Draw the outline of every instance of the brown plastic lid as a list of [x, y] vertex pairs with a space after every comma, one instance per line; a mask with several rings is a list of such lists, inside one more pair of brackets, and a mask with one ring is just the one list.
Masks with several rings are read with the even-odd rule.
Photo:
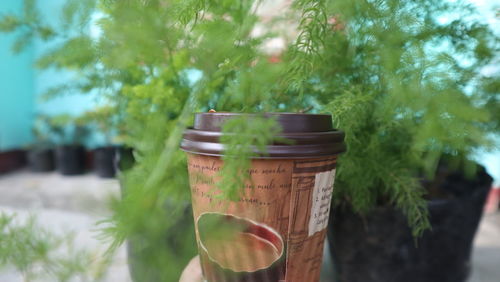
[[224, 155], [224, 145], [219, 141], [222, 134], [221, 129], [223, 125], [228, 119], [242, 117], [247, 118], [249, 123], [254, 118], [260, 116], [275, 118], [277, 122], [281, 127], [281, 133], [276, 136], [280, 139], [286, 139], [290, 142], [276, 142], [267, 146], [267, 153], [256, 151], [260, 156], [258, 158], [288, 159], [293, 158], [310, 158], [337, 155], [345, 151], [344, 137], [344, 133], [333, 128], [331, 115], [323, 114], [274, 113], [258, 114], [249, 114], [219, 112], [215, 113], [196, 113], [194, 126], [185, 131], [181, 145], [181, 149], [187, 152], [204, 155], [219, 156]]

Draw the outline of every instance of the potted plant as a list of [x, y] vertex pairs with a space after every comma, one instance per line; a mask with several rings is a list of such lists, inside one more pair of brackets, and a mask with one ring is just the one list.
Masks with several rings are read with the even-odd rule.
[[85, 147], [82, 145], [88, 135], [89, 131], [88, 126], [76, 123], [75, 123], [74, 118], [66, 114], [61, 114], [50, 118], [51, 127], [53, 128], [53, 131], [57, 145], [55, 151], [55, 157], [57, 170], [63, 175], [79, 175], [85, 173], [85, 164], [86, 160]]
[[329, 233], [330, 249], [338, 274], [338, 281], [466, 281], [471, 271], [471, 257], [474, 239], [483, 211], [486, 198], [491, 186], [492, 180], [482, 167], [472, 175], [467, 175], [462, 171], [463, 167], [454, 167], [447, 161], [439, 165], [436, 177], [432, 180], [422, 180], [422, 184], [428, 193], [426, 197], [431, 229], [424, 231], [421, 237], [414, 238], [402, 212], [387, 204], [378, 204], [369, 214], [363, 215], [356, 214], [348, 204], [341, 204], [331, 212]]
[[[147, 267], [134, 276], [140, 278], [142, 273], [152, 271], [151, 276], [163, 281], [176, 281], [184, 267], [195, 254], [192, 223], [186, 211], [190, 191], [186, 169], [186, 159], [178, 149], [183, 130], [192, 122], [192, 113], [196, 111], [269, 112], [327, 112], [332, 114], [337, 127], [346, 132], [347, 153], [340, 157], [334, 196], [336, 209], [343, 207], [356, 214], [369, 214], [380, 206], [404, 214], [400, 219], [410, 228], [394, 225], [395, 232], [408, 232], [416, 238], [428, 234], [432, 222], [438, 228], [439, 223], [430, 220], [425, 185], [439, 179], [440, 168], [467, 168], [472, 165], [468, 160], [476, 148], [490, 146], [489, 133], [498, 131], [496, 77], [484, 77], [479, 70], [493, 61], [494, 36], [487, 27], [474, 21], [466, 22], [466, 16], [474, 11], [458, 2], [452, 4], [429, 0], [409, 1], [329, 1], [307, 0], [294, 1], [284, 17], [261, 21], [258, 1], [153, 1], [99, 1], [98, 9], [106, 16], [98, 20], [102, 35], [95, 39], [85, 33], [67, 34], [67, 28], [53, 27], [51, 35], [68, 35], [48, 56], [41, 56], [39, 67], [78, 68], [85, 83], [78, 84], [81, 91], [113, 89], [102, 94], [117, 103], [116, 110], [122, 117], [119, 122], [125, 129], [124, 144], [134, 148], [136, 163], [119, 177], [125, 194], [112, 205], [114, 212], [104, 232], [112, 239], [112, 250], [129, 239], [136, 241], [135, 258]], [[249, 146], [269, 142], [270, 123], [240, 122], [232, 125], [233, 139], [229, 141], [239, 158], [226, 158], [223, 173], [227, 186], [222, 197], [236, 197], [241, 186], [241, 167], [247, 167]], [[47, 27], [38, 17], [6, 21], [8, 30], [29, 30], [31, 35], [41, 36], [39, 27]], [[265, 47], [270, 38], [284, 43], [278, 59], [269, 60], [270, 54]], [[65, 16], [70, 27], [75, 19], [85, 19], [86, 9], [65, 9], [66, 14], [78, 14], [82, 17]], [[456, 19], [447, 22], [438, 16], [452, 13]], [[460, 55], [470, 58], [469, 64], [461, 64]], [[70, 46], [78, 56], [68, 56], [66, 51]], [[398, 214], [389, 212], [381, 218]], [[449, 45], [452, 51], [442, 50]]]
[[94, 170], [99, 177], [106, 178], [110, 178], [114, 177], [116, 173], [115, 164], [114, 164], [118, 147], [115, 145], [117, 141], [118, 134], [116, 109], [111, 106], [102, 106], [86, 112], [77, 118], [78, 122], [86, 124], [90, 126], [95, 126], [103, 137], [105, 145], [97, 147], [93, 152], [93, 166]]
[[38, 115], [34, 123], [33, 129], [32, 129], [35, 140], [34, 144], [32, 145], [27, 154], [28, 164], [31, 170], [35, 172], [47, 172], [55, 170], [54, 151], [53, 136], [51, 136], [53, 130], [50, 126], [49, 117], [45, 115]]
[[[345, 62], [334, 67], [322, 66], [315, 72], [323, 84], [320, 91], [338, 94], [327, 107], [337, 119], [337, 126], [345, 131], [349, 150], [339, 160], [329, 235], [331, 250], [339, 276], [337, 281], [466, 281], [470, 271], [472, 242], [481, 217], [485, 199], [491, 184], [491, 177], [472, 159], [477, 148], [495, 148], [491, 133], [498, 131], [497, 101], [499, 72], [485, 76], [479, 71], [496, 59], [491, 51], [497, 38], [486, 25], [459, 17], [451, 22], [440, 22], [434, 8], [444, 13], [468, 14], [476, 12], [471, 6], [461, 3], [450, 5], [439, 5], [431, 9], [427, 1], [421, 1], [418, 7], [406, 2], [383, 1], [388, 4], [358, 5], [354, 3], [333, 5], [338, 13], [336, 23], [342, 22], [345, 28], [326, 37], [322, 56], [325, 61]], [[441, 40], [445, 44], [452, 42], [450, 48], [444, 51], [428, 47]], [[466, 66], [461, 62], [461, 55], [466, 54], [474, 62]], [[456, 35], [459, 28], [463, 37]], [[414, 19], [413, 24], [404, 19]], [[479, 106], [475, 101], [483, 101]], [[470, 45], [471, 40], [478, 44]]]

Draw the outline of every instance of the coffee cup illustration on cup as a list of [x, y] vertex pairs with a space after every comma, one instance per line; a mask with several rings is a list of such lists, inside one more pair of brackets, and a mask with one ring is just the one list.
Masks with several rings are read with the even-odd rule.
[[229, 214], [210, 212], [199, 215], [197, 220], [202, 266], [206, 281], [213, 282], [236, 281], [240, 282], [249, 281], [278, 281], [284, 272], [285, 250], [283, 239], [279, 233], [270, 227], [248, 219]]
[[207, 281], [221, 282], [230, 281], [238, 282], [251, 281], [278, 281], [284, 273], [285, 261], [285, 248], [283, 239], [279, 233], [270, 227], [251, 220], [228, 214], [210, 212], [201, 214], [197, 221], [202, 268]]

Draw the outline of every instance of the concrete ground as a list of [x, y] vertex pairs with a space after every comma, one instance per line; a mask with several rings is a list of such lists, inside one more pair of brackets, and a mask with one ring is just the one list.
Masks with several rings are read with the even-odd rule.
[[[62, 235], [70, 233], [74, 236], [75, 247], [83, 248], [99, 255], [105, 251], [108, 244], [96, 238], [96, 222], [107, 217], [110, 213], [106, 208], [106, 201], [113, 195], [119, 195], [119, 187], [117, 181], [113, 179], [100, 179], [90, 173], [82, 176], [63, 177], [56, 173], [34, 173], [22, 171], [0, 176], [0, 213], [15, 214], [23, 221], [33, 215], [37, 218], [38, 224], [57, 235]], [[127, 265], [125, 248], [121, 248], [115, 256], [105, 280], [111, 282], [130, 282]], [[0, 282], [24, 282], [22, 276], [12, 270], [0, 270]], [[51, 281], [44, 279], [35, 281]]]
[[[76, 246], [102, 253], [108, 244], [96, 238], [96, 222], [108, 216], [109, 212], [106, 208], [106, 200], [111, 196], [119, 194], [119, 187], [116, 180], [102, 180], [90, 174], [81, 176], [63, 177], [56, 173], [38, 174], [25, 171], [21, 171], [0, 176], [0, 213], [17, 214], [21, 221], [32, 215], [36, 216], [40, 225], [57, 234], [73, 233]], [[500, 213], [484, 216], [476, 239], [473, 257], [473, 270], [470, 282], [491, 282], [500, 281]], [[111, 282], [129, 282], [130, 278], [128, 274], [125, 249], [121, 248], [115, 256], [105, 280]], [[11, 269], [0, 269], [0, 282], [23, 282], [22, 276]], [[332, 271], [324, 266], [322, 281], [332, 281]], [[329, 257], [325, 251], [325, 266], [331, 265]]]

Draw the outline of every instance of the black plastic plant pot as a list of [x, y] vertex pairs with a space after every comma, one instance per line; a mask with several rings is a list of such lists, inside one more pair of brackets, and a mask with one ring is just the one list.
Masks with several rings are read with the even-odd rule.
[[[165, 267], [165, 256], [164, 252], [173, 252], [180, 249], [186, 251], [182, 246], [183, 242], [193, 242], [192, 250], [186, 250], [191, 256], [187, 255], [190, 259], [196, 252], [194, 233], [194, 228], [192, 222], [192, 209], [188, 201], [182, 203], [176, 202], [175, 206], [184, 205], [184, 216], [179, 217], [170, 229], [149, 230], [145, 229], [134, 232], [128, 237], [126, 242], [128, 266], [131, 279], [135, 282], [150, 282], [170, 281], [164, 277], [170, 277], [171, 275]], [[119, 174], [133, 168], [135, 161], [132, 148], [120, 146], [116, 148], [115, 163], [116, 172]], [[166, 202], [164, 207], [165, 217], [168, 217], [173, 203]], [[127, 187], [120, 180], [120, 187], [122, 198], [127, 196]], [[184, 254], [180, 251], [178, 259]], [[184, 265], [187, 265], [187, 260]]]
[[21, 168], [25, 166], [26, 164], [26, 152], [23, 150], [12, 150], [8, 151], [0, 152], [0, 174], [7, 173]]
[[28, 152], [27, 158], [30, 170], [34, 172], [49, 172], [55, 170], [54, 153], [54, 149], [33, 149]]
[[93, 160], [93, 164], [94, 170], [97, 175], [102, 178], [112, 178], [116, 176], [116, 171], [114, 162], [117, 150], [117, 148], [112, 146], [97, 148], [94, 152]]
[[84, 147], [80, 145], [68, 145], [64, 146], [60, 146], [56, 148], [56, 166], [58, 171], [63, 175], [69, 176], [74, 175], [79, 175], [85, 173], [85, 160], [86, 156]]
[[[172, 281], [167, 278], [173, 275], [169, 273], [169, 269], [164, 267], [167, 262], [166, 258], [171, 256], [177, 253], [177, 262], [181, 265], [187, 265], [190, 259], [196, 255], [196, 245], [194, 228], [192, 222], [192, 209], [187, 201], [182, 203], [175, 203], [175, 206], [184, 205], [186, 206], [184, 215], [176, 219], [175, 223], [170, 228], [148, 229], [148, 226], [141, 231], [136, 231], [129, 235], [126, 241], [128, 267], [131, 279], [135, 282], [150, 282]], [[165, 218], [169, 217], [169, 204], [165, 203]], [[185, 242], [192, 242], [192, 247], [187, 247]]]
[[93, 150], [87, 150], [85, 156], [85, 170], [88, 171], [92, 171], [94, 168], [94, 157], [95, 151]]
[[117, 146], [114, 161], [114, 167], [116, 172], [123, 172], [128, 170], [132, 168], [135, 163], [135, 161], [132, 148], [123, 146]]
[[389, 207], [380, 207], [363, 217], [353, 213], [350, 209], [338, 208], [333, 210], [330, 219], [328, 238], [330, 242], [331, 251], [340, 282], [463, 282], [467, 280], [471, 270], [471, 255], [473, 240], [479, 224], [486, 198], [491, 186], [491, 177], [483, 171], [473, 180], [466, 179], [462, 174], [454, 173], [448, 175], [440, 185], [441, 190], [450, 192], [447, 199], [430, 200], [428, 204], [432, 229], [425, 232], [423, 236], [415, 242], [407, 223], [406, 219], [401, 212]]

